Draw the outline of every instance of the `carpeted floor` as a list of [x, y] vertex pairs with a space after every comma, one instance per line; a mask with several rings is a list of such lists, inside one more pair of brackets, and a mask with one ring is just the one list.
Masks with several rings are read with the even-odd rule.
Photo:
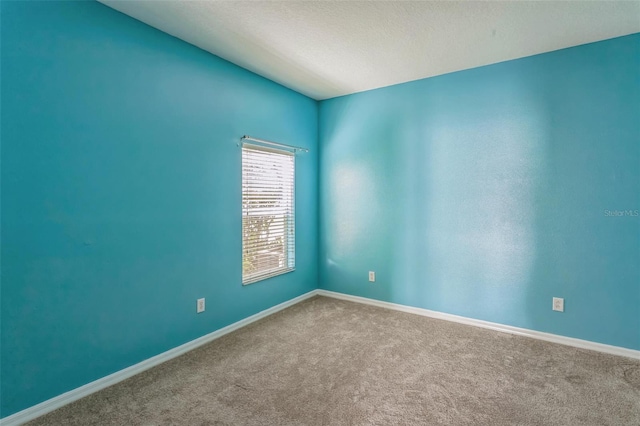
[[640, 361], [583, 350], [512, 335], [334, 299], [315, 297], [219, 339], [189, 353], [33, 421], [30, 425], [372, 425], [640, 425]]

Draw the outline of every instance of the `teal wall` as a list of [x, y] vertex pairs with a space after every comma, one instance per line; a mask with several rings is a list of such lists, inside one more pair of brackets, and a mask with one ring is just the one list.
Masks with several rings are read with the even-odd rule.
[[[213, 56], [98, 3], [3, 1], [1, 20], [2, 169], [1, 411], [3, 417], [119, 370], [294, 297], [317, 288], [317, 102]], [[296, 272], [245, 287], [241, 285], [241, 232], [240, 151], [235, 144], [243, 134], [309, 147], [312, 151], [297, 158], [297, 235]], [[195, 314], [196, 298], [206, 297], [206, 313]]]
[[[640, 350], [640, 201], [640, 34], [329, 100], [318, 103], [182, 42], [97, 3], [1, 2], [0, 42], [1, 198], [1, 413], [3, 417], [117, 371], [317, 287]], [[309, 147], [312, 151], [297, 158], [297, 271], [246, 287], [241, 286], [240, 153], [235, 143], [243, 133]], [[565, 297], [566, 312], [551, 312], [552, 296]], [[195, 315], [195, 299], [206, 296], [207, 312]], [[367, 283], [368, 270], [377, 272], [377, 283]]]
[[[640, 350], [640, 113], [640, 34], [629, 36], [324, 101], [320, 105], [320, 288]], [[565, 313], [551, 311], [552, 296], [565, 297]], [[369, 269], [377, 272], [376, 284], [366, 280]], [[614, 216], [616, 209], [629, 215]]]

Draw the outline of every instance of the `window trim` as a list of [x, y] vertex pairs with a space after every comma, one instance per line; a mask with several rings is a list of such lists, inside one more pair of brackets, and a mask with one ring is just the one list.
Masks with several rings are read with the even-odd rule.
[[[291, 272], [295, 270], [295, 211], [296, 181], [295, 152], [244, 142], [241, 147], [241, 164], [242, 180], [241, 184], [242, 196], [242, 285], [248, 285]], [[290, 168], [284, 166], [288, 160], [280, 159], [279, 166], [291, 178], [290, 182], [287, 177], [282, 178], [283, 185], [287, 188], [283, 192], [283, 198], [289, 197], [288, 204], [284, 203], [286, 212], [281, 219], [283, 244], [283, 265], [275, 268], [267, 268], [251, 273], [245, 273], [245, 264], [247, 251], [245, 233], [245, 218], [250, 215], [250, 209], [245, 208], [248, 184], [246, 178], [247, 168], [251, 162], [250, 153], [258, 156], [265, 153], [286, 156], [291, 162]], [[261, 160], [253, 159], [255, 165]]]

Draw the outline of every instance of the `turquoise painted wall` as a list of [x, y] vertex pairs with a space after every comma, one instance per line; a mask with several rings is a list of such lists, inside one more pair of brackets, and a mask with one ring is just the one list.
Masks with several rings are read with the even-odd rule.
[[[213, 56], [96, 2], [1, 2], [2, 190], [1, 384], [3, 417], [136, 363], [308, 291], [317, 288], [317, 102]], [[241, 285], [241, 231], [240, 152], [235, 143], [244, 134], [310, 147], [311, 152], [297, 157], [297, 270], [292, 273], [245, 287]], [[195, 314], [196, 298], [206, 297], [207, 312]]]
[[[640, 200], [640, 34], [325, 101], [318, 103], [96, 3], [2, 2], [0, 19], [1, 218], [0, 413], [3, 417], [131, 365], [313, 289], [322, 288], [640, 350]], [[234, 142], [244, 133], [312, 148], [297, 159], [297, 271], [243, 288], [240, 284], [240, 153]], [[565, 297], [565, 313], [550, 310], [552, 296]], [[195, 298], [207, 297], [207, 312], [195, 315]], [[377, 283], [367, 283], [367, 270], [376, 270]]]
[[[640, 34], [624, 37], [324, 101], [320, 105], [320, 288], [640, 350], [640, 111]], [[565, 313], [551, 311], [552, 296], [565, 297]], [[376, 284], [366, 280], [369, 269], [377, 272]]]

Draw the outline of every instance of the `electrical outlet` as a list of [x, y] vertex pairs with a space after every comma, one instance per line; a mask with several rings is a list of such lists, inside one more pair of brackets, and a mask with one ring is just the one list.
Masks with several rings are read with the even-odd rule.
[[553, 297], [553, 301], [552, 308], [554, 311], [564, 312], [564, 299], [562, 298]]
[[373, 271], [369, 271], [369, 281], [371, 282], [375, 282], [375, 272]]
[[197, 299], [197, 313], [200, 313], [205, 311], [205, 298], [199, 298], [201, 299]]

